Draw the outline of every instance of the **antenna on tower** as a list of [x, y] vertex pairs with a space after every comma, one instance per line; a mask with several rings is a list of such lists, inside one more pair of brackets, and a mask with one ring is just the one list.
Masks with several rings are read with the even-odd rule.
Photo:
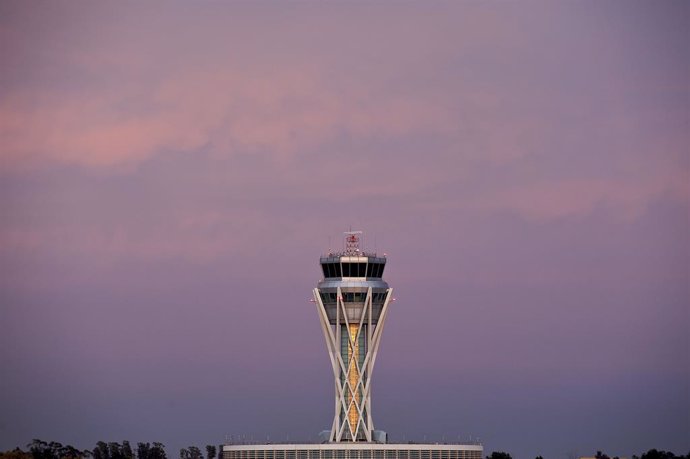
[[345, 255], [354, 256], [360, 255], [360, 236], [363, 234], [362, 231], [348, 231], [344, 233], [345, 235]]

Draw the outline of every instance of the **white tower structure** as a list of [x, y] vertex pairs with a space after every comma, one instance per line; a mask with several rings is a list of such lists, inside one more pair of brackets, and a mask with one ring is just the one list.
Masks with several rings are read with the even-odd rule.
[[384, 441], [374, 430], [371, 402], [371, 378], [391, 297], [393, 291], [382, 278], [386, 262], [385, 256], [380, 257], [373, 253], [366, 253], [360, 249], [361, 231], [345, 232], [345, 247], [341, 253], [329, 253], [319, 259], [324, 277], [313, 292], [331, 363], [335, 382], [335, 414], [329, 438], [329, 442], [361, 442]]
[[238, 442], [226, 443], [223, 447], [223, 459], [483, 459], [483, 447], [478, 442], [460, 443], [421, 443], [417, 442], [389, 443], [385, 432], [374, 430], [371, 400], [371, 380], [384, 325], [392, 298], [392, 290], [382, 278], [387, 257], [360, 250], [361, 231], [345, 232], [344, 246], [341, 252], [330, 252], [320, 258], [323, 277], [313, 292], [332, 367], [335, 386], [335, 413], [330, 431], [321, 432], [319, 443], [275, 443], [261, 444]]

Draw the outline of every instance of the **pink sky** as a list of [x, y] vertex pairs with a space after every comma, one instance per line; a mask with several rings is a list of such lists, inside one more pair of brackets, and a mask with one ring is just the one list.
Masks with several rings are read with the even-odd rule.
[[330, 375], [316, 315], [307, 299], [319, 276], [318, 257], [350, 227], [366, 231], [369, 248], [389, 253], [388, 279], [398, 296], [383, 343], [374, 396], [375, 422], [396, 440], [482, 437], [488, 451], [503, 448], [519, 459], [593, 454], [597, 449], [628, 456], [655, 447], [685, 453], [690, 447], [688, 275], [690, 216], [688, 6], [681, 2], [598, 2], [272, 3], [1, 3], [0, 8], [0, 321], [4, 326], [0, 347], [0, 449], [11, 449], [36, 437], [90, 447], [98, 440], [164, 441], [172, 457], [181, 445], [223, 442], [226, 434], [314, 439], [330, 420]]

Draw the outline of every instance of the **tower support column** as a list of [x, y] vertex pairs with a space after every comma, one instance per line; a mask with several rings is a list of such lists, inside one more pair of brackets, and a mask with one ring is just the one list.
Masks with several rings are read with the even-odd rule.
[[314, 289], [313, 293], [326, 343], [335, 381], [335, 414], [329, 440], [333, 442], [350, 441], [361, 441], [372, 442], [374, 427], [371, 412], [371, 378], [392, 293], [392, 288], [385, 289], [385, 297], [380, 310], [374, 311], [374, 305], [372, 287], [368, 288], [364, 301], [357, 303], [343, 301], [343, 293], [338, 286], [334, 316], [330, 317], [320, 295], [319, 289]]

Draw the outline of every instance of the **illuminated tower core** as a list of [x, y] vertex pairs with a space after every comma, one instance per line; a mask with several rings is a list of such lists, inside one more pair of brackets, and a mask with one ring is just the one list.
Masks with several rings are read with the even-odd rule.
[[345, 232], [345, 247], [343, 252], [329, 254], [319, 259], [324, 277], [313, 292], [326, 342], [335, 380], [335, 413], [329, 440], [333, 442], [350, 441], [372, 441], [374, 429], [371, 412], [371, 377], [392, 292], [382, 277], [387, 258], [361, 251], [359, 246], [361, 231]]

